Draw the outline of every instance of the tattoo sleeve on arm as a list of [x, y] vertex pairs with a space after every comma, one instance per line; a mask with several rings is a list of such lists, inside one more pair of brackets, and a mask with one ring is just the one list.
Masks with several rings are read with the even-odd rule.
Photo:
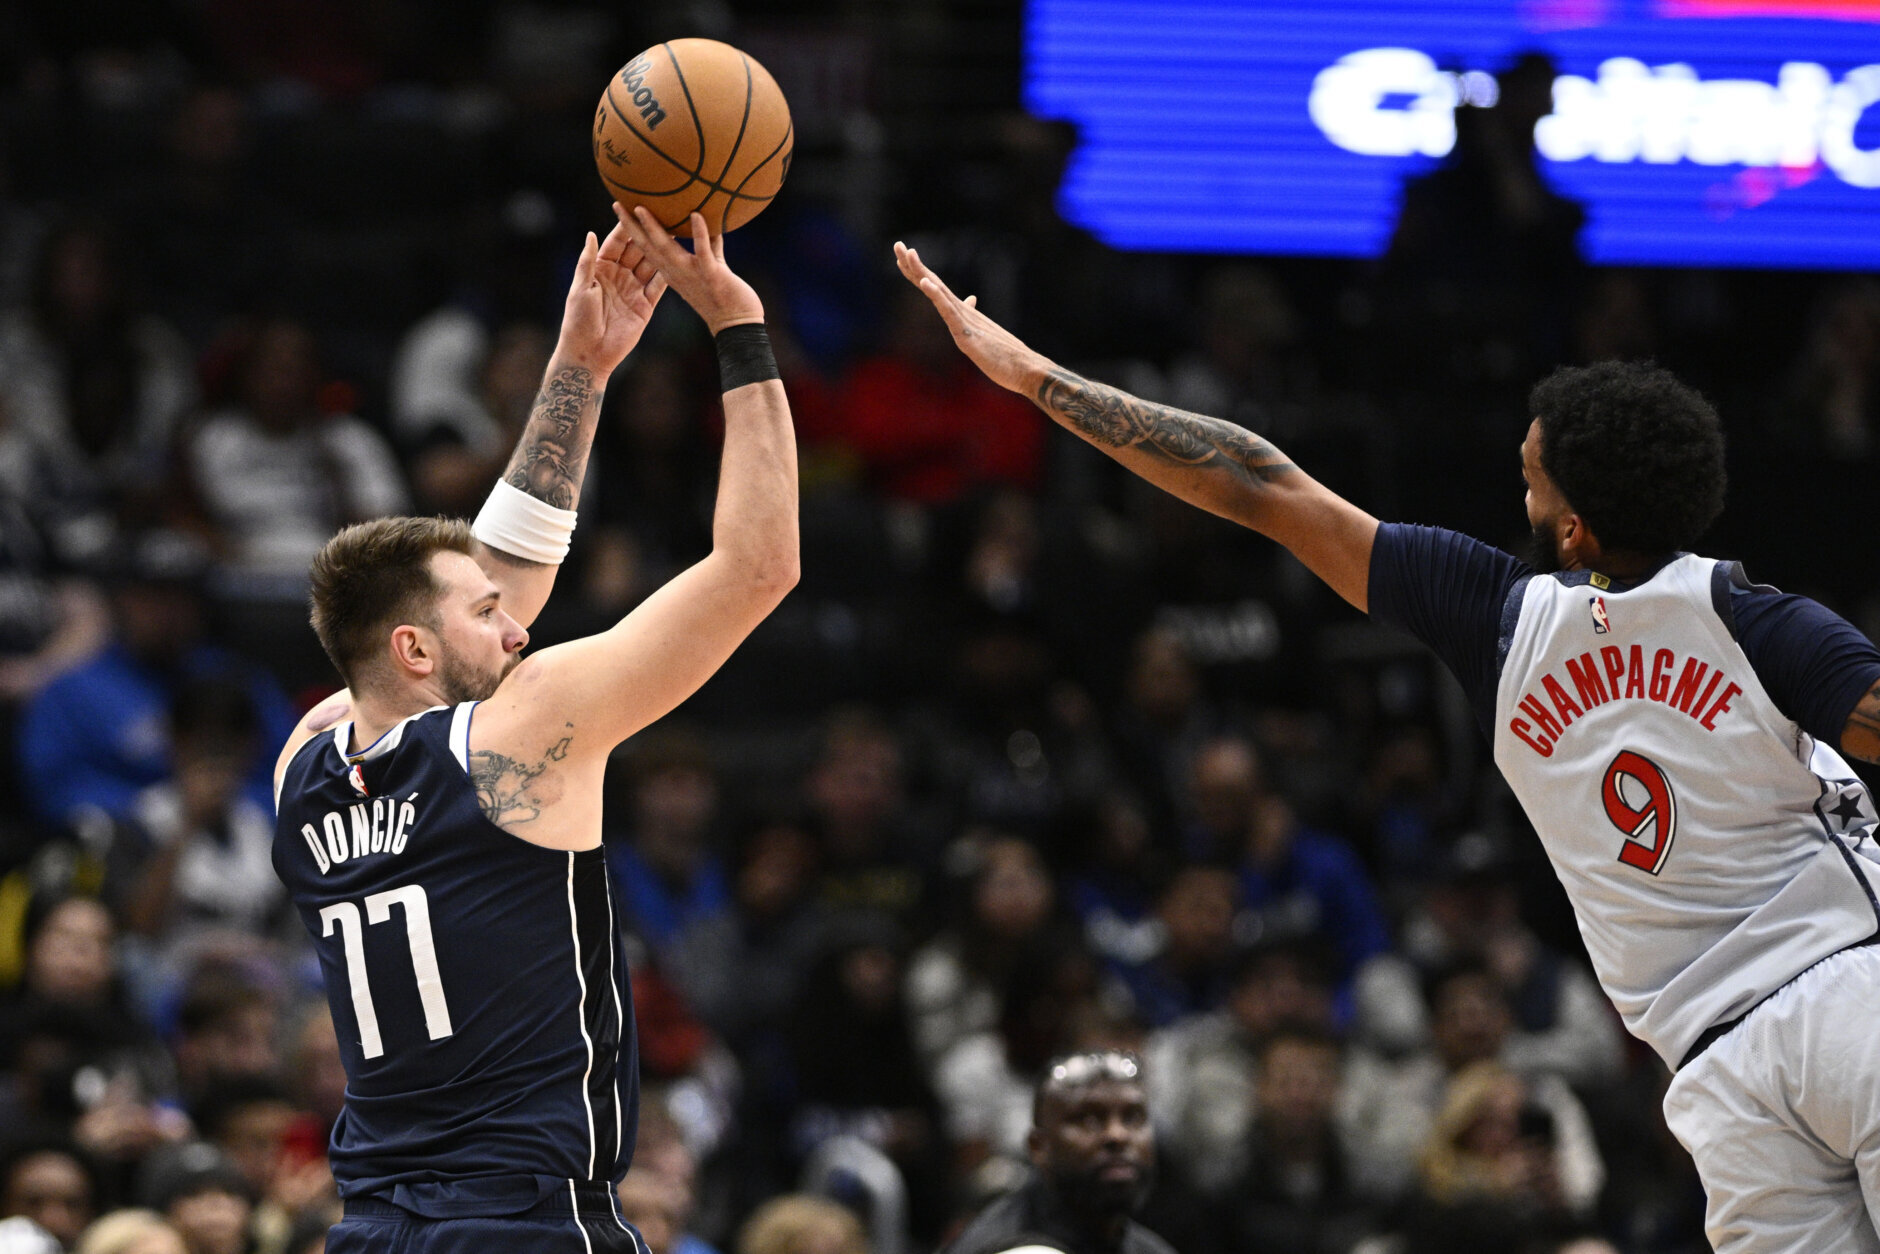
[[1880, 763], [1880, 684], [1876, 684], [1863, 697], [1849, 716], [1841, 737], [1841, 747], [1848, 755], [1869, 763]]
[[592, 441], [594, 428], [593, 416], [598, 407], [592, 370], [577, 366], [563, 366], [547, 378], [537, 396], [526, 427], [504, 475], [507, 484], [559, 509], [574, 509]]
[[549, 770], [550, 764], [566, 758], [573, 737], [571, 732], [545, 750], [538, 761], [530, 763], [492, 751], [472, 751], [468, 758], [468, 773], [482, 812], [491, 823], [506, 830], [538, 818], [547, 799], [534, 786], [536, 780]]
[[1229, 422], [1149, 402], [1062, 369], [1048, 372], [1036, 393], [1036, 402], [1051, 415], [1099, 446], [1118, 449], [1137, 448], [1163, 462], [1209, 469], [1220, 467], [1257, 488], [1296, 470], [1277, 448], [1250, 432]]

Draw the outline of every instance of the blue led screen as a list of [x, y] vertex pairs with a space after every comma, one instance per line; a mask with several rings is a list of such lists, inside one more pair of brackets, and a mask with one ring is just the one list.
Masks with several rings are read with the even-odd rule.
[[1529, 50], [1554, 59], [1553, 111], [1535, 130], [1549, 183], [1588, 209], [1582, 249], [1596, 263], [1880, 269], [1880, 0], [1195, 0], [1165, 3], [1116, 0], [1030, 0], [1026, 14], [1026, 105], [1037, 115], [1077, 122], [1081, 138], [1060, 196], [1065, 215], [1122, 249], [1375, 256], [1387, 247], [1405, 178], [1433, 167], [1453, 145], [1456, 102], [1493, 100], [1493, 74]]

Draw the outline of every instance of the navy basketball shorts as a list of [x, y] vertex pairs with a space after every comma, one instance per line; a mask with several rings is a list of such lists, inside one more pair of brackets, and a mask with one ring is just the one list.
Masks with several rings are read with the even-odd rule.
[[575, 1185], [553, 1192], [526, 1211], [511, 1215], [446, 1218], [428, 1218], [376, 1199], [353, 1199], [346, 1201], [344, 1218], [330, 1230], [325, 1246], [326, 1254], [490, 1254], [493, 1250], [527, 1254], [649, 1254], [638, 1233], [621, 1219], [612, 1189], [599, 1185]]

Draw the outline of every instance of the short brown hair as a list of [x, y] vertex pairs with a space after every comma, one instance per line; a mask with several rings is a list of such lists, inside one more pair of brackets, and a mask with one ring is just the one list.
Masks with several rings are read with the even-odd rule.
[[436, 601], [443, 591], [431, 573], [431, 557], [446, 550], [473, 555], [475, 541], [465, 520], [439, 517], [388, 517], [346, 527], [326, 543], [313, 561], [311, 572], [311, 623], [321, 643], [338, 672], [352, 686], [362, 665], [372, 660], [388, 629], [405, 622], [436, 623]]
[[776, 1198], [759, 1207], [740, 1232], [737, 1244], [738, 1254], [797, 1254], [802, 1250], [827, 1248], [829, 1237], [843, 1254], [868, 1254], [869, 1246], [861, 1224], [853, 1212], [837, 1202], [817, 1195], [795, 1194]]

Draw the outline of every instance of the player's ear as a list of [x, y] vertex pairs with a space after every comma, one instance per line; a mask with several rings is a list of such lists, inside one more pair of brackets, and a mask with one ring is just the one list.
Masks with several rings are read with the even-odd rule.
[[422, 676], [430, 675], [436, 664], [435, 652], [429, 647], [427, 635], [418, 628], [409, 624], [401, 624], [392, 631], [390, 641], [392, 658], [399, 672]]
[[1566, 569], [1589, 566], [1601, 556], [1602, 548], [1583, 517], [1575, 513], [1568, 513], [1561, 523], [1558, 538], [1559, 553], [1562, 565]]

